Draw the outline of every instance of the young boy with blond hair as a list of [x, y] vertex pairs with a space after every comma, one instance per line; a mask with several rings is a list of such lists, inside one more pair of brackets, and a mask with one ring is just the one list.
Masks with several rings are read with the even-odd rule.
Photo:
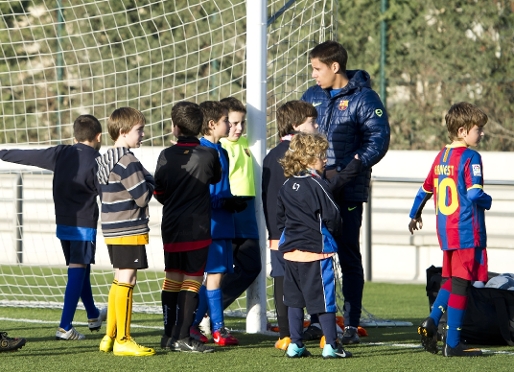
[[190, 337], [190, 329], [198, 303], [198, 296], [204, 275], [204, 271], [211, 242], [211, 209], [209, 186], [220, 181], [221, 175], [221, 166], [218, 154], [213, 148], [201, 146], [197, 136], [200, 132], [203, 122], [203, 113], [198, 104], [190, 102], [179, 102], [173, 106], [171, 114], [173, 135], [177, 138], [176, 144], [162, 151], [158, 159], [155, 174], [156, 187], [154, 193], [156, 199], [163, 205], [161, 229], [164, 252], [166, 278], [163, 283], [161, 296], [164, 322], [164, 334], [161, 340], [161, 347], [173, 351], [208, 353], [215, 350]]
[[451, 106], [445, 118], [451, 144], [445, 146], [437, 155], [426, 179], [416, 195], [410, 214], [409, 230], [412, 234], [423, 226], [421, 214], [426, 202], [434, 195], [436, 218], [436, 228], [440, 247], [443, 251], [442, 282], [441, 288], [435, 300], [430, 315], [417, 327], [421, 338], [421, 343], [425, 350], [434, 354], [438, 353], [437, 342], [437, 327], [443, 314], [447, 311], [447, 326], [442, 353], [444, 357], [478, 356], [482, 355], [482, 350], [466, 347], [460, 340], [460, 333], [467, 304], [467, 293], [472, 281], [488, 281], [488, 271], [486, 241], [485, 210], [491, 209], [492, 197], [483, 191], [483, 168], [480, 153], [469, 148], [478, 146], [484, 134], [483, 129], [488, 120], [487, 115], [474, 105], [465, 102], [461, 102]]
[[298, 133], [294, 135], [284, 158], [280, 160], [287, 178], [279, 192], [277, 203], [277, 225], [281, 233], [278, 250], [283, 254], [285, 262], [284, 287], [284, 303], [288, 308], [289, 327], [291, 335], [291, 342], [286, 351], [287, 357], [294, 358], [311, 356], [303, 342], [303, 333], [304, 307], [311, 314], [317, 314], [326, 341], [322, 353], [322, 358], [347, 358], [353, 356], [337, 343], [335, 312], [337, 312], [335, 287], [335, 276], [333, 268], [332, 258], [337, 252], [336, 238], [341, 234], [342, 222], [339, 210], [332, 196], [329, 185], [322, 177], [327, 158], [326, 153], [328, 142], [324, 136], [319, 134]]
[[221, 180], [214, 185], [210, 185], [211, 215], [211, 230], [212, 242], [209, 247], [207, 262], [205, 269], [206, 277], [205, 282], [200, 291], [199, 304], [191, 330], [191, 336], [203, 342], [207, 341], [205, 336], [198, 331], [198, 326], [209, 309], [212, 330], [212, 335], [215, 343], [221, 346], [238, 345], [238, 340], [225, 329], [222, 300], [222, 293], [220, 287], [221, 280], [224, 274], [233, 272], [232, 240], [235, 234], [233, 213], [244, 209], [247, 205], [231, 194], [229, 180], [229, 161], [227, 153], [219, 142], [221, 138], [227, 137], [230, 127], [227, 108], [218, 101], [206, 101], [199, 104], [204, 117], [201, 133], [203, 137], [199, 139], [201, 145], [215, 150], [218, 154], [222, 170]]
[[108, 132], [115, 145], [97, 160], [99, 168], [97, 176], [102, 189], [102, 204], [101, 211], [102, 229], [111, 262], [115, 271], [114, 281], [109, 292], [106, 334], [100, 344], [100, 350], [106, 352], [112, 351], [116, 356], [148, 356], [156, 354], [154, 349], [142, 346], [136, 343], [130, 334], [133, 294], [136, 283], [138, 269], [147, 269], [148, 265], [145, 245], [149, 242], [149, 217], [148, 204], [152, 196], [155, 186], [153, 178], [129, 149], [140, 147], [144, 134], [145, 117], [140, 111], [129, 107], [122, 107], [115, 110], [108, 119]]

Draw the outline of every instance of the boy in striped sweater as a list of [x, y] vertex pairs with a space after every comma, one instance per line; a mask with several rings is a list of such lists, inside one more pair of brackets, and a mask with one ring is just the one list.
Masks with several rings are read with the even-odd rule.
[[101, 189], [102, 206], [101, 213], [102, 229], [111, 262], [115, 271], [115, 277], [109, 292], [106, 334], [100, 343], [100, 350], [106, 352], [113, 351], [114, 355], [123, 356], [147, 356], [156, 354], [154, 350], [137, 344], [130, 336], [130, 329], [133, 295], [138, 269], [147, 269], [148, 265], [145, 245], [148, 244], [149, 220], [148, 204], [152, 196], [155, 186], [153, 178], [129, 149], [140, 147], [144, 133], [145, 117], [138, 110], [128, 107], [122, 107], [114, 111], [108, 119], [108, 132], [115, 145], [97, 160], [99, 167], [97, 174]]

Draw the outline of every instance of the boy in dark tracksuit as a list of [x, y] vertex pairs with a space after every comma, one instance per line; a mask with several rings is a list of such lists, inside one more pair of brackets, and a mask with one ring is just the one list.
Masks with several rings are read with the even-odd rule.
[[329, 186], [321, 177], [326, 161], [327, 140], [323, 135], [298, 133], [293, 137], [289, 148], [281, 162], [284, 168], [284, 174], [288, 178], [280, 190], [277, 203], [277, 224], [282, 233], [279, 243], [279, 251], [283, 252], [285, 261], [284, 296], [284, 303], [288, 308], [289, 324], [291, 340], [285, 355], [292, 358], [309, 356], [302, 339], [304, 314], [302, 310], [305, 306], [310, 314], [317, 314], [326, 342], [322, 354], [323, 358], [344, 358], [353, 356], [336, 342], [336, 323], [335, 316], [336, 310], [335, 277], [332, 264], [332, 257], [338, 252], [335, 240], [341, 233], [341, 219], [339, 210], [333, 199]]
[[[284, 157], [295, 132], [317, 133], [316, 119], [317, 111], [311, 104], [301, 101], [288, 101], [277, 110], [276, 117], [278, 130], [280, 138], [280, 142], [277, 146], [270, 150], [263, 160], [262, 187], [262, 197], [264, 213], [268, 235], [270, 252], [271, 270], [270, 275], [273, 279], [274, 299], [280, 338], [275, 342], [275, 348], [286, 350], [291, 341], [287, 314], [288, 310], [283, 301], [283, 287], [285, 262], [282, 254], [278, 249], [278, 243], [281, 233], [277, 226], [277, 212], [276, 214], [278, 192], [286, 180], [283, 168], [278, 161]], [[315, 330], [320, 329], [316, 326]]]
[[161, 347], [173, 351], [196, 352], [211, 352], [215, 350], [190, 337], [190, 329], [198, 303], [198, 295], [202, 283], [209, 247], [212, 241], [211, 234], [211, 213], [209, 185], [217, 183], [221, 178], [221, 165], [217, 153], [214, 149], [201, 146], [197, 136], [202, 128], [203, 115], [199, 105], [189, 102], [179, 102], [172, 108], [172, 132], [178, 140], [176, 144], [162, 151], [158, 159], [155, 174], [156, 187], [154, 193], [156, 199], [163, 204], [163, 211], [161, 228], [164, 252], [166, 277], [162, 287], [162, 301], [164, 324], [164, 334], [161, 340]]
[[106, 315], [106, 309], [99, 310], [95, 305], [92, 294], [90, 280], [90, 265], [95, 263], [97, 225], [99, 213], [97, 201], [99, 187], [96, 175], [96, 165], [95, 158], [100, 155], [98, 151], [101, 145], [102, 126], [93, 115], [80, 115], [73, 123], [75, 145], [60, 145], [46, 149], [36, 150], [1, 150], [0, 156], [2, 160], [14, 163], [34, 166], [53, 171], [53, 195], [57, 227], [56, 234], [60, 240], [68, 269], [68, 276], [61, 319], [56, 335], [57, 340], [81, 340], [86, 337], [77, 331], [72, 324], [78, 301], [81, 297], [87, 313], [89, 330], [98, 332]]
[[[286, 180], [283, 169], [279, 162], [284, 156], [295, 133], [317, 133], [317, 112], [314, 106], [306, 102], [293, 100], [285, 103], [277, 111], [276, 117], [281, 142], [267, 154], [263, 161], [262, 190], [262, 198], [267, 229], [269, 236], [269, 243], [271, 263], [271, 276], [274, 282], [274, 298], [277, 315], [277, 319], [279, 330], [279, 339], [275, 344], [276, 348], [286, 350], [291, 341], [287, 316], [288, 310], [283, 301], [283, 289], [285, 261], [282, 253], [277, 249], [281, 233], [277, 226], [277, 204], [278, 192]], [[349, 164], [347, 168], [329, 181], [330, 190], [334, 193], [347, 182], [348, 178], [360, 172], [361, 166], [361, 160], [355, 160]], [[312, 313], [311, 324], [303, 335], [304, 340], [315, 339], [323, 336], [316, 316]]]

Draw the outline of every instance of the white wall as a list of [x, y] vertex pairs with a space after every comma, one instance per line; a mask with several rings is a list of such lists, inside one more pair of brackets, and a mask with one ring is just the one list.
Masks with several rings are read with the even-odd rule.
[[[428, 266], [441, 264], [442, 254], [438, 246], [435, 234], [435, 220], [433, 216], [433, 204], [427, 203], [424, 214], [424, 229], [413, 236], [408, 232], [408, 214], [414, 197], [419, 187], [420, 183], [382, 182], [374, 180], [373, 185], [372, 212], [372, 281], [425, 282], [425, 271]], [[487, 214], [489, 265], [491, 271], [504, 272], [514, 272], [514, 186], [488, 186], [487, 181], [514, 181], [514, 159], [514, 153], [482, 152], [486, 184], [485, 190], [493, 196], [493, 208]], [[33, 175], [24, 179], [24, 241], [24, 262], [28, 264], [64, 264], [59, 242], [55, 235], [54, 213], [51, 195], [51, 176]], [[438, 151], [389, 151], [385, 158], [373, 169], [373, 176], [377, 179], [383, 178], [424, 179]], [[3, 212], [0, 216], [0, 264], [15, 262], [13, 234], [13, 198], [14, 176], [4, 175], [0, 176], [0, 208]], [[160, 236], [161, 205], [153, 199], [150, 206], [151, 230], [150, 243], [147, 247], [149, 262], [153, 269], [163, 270], [162, 248]], [[162, 148], [143, 147], [133, 151], [148, 171], [153, 173], [157, 158]], [[97, 255], [97, 267], [110, 267], [107, 251], [99, 229]], [[0, 161], [0, 173], [29, 168]], [[37, 173], [39, 169], [31, 168]]]

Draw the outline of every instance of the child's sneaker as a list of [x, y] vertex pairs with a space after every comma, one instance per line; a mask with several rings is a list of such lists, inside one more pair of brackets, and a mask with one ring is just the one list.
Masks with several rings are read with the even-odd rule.
[[421, 344], [425, 350], [431, 353], [436, 354], [438, 353], [437, 340], [437, 327], [434, 321], [431, 317], [427, 317], [419, 326], [418, 329], [418, 333], [421, 337]]
[[156, 354], [154, 349], [137, 344], [133, 338], [129, 338], [121, 343], [116, 340], [114, 341], [113, 350], [113, 354], [117, 356], [150, 356]]
[[85, 339], [85, 336], [77, 331], [73, 326], [69, 331], [65, 331], [64, 329], [59, 327], [57, 331], [56, 330], [56, 334], [55, 338], [58, 340], [81, 340]]
[[445, 342], [442, 352], [443, 356], [448, 357], [454, 357], [452, 356], [461, 357], [467, 357], [482, 356], [483, 354], [481, 350], [477, 348], [467, 348], [461, 343], [460, 343], [456, 346], [453, 348], [448, 345]]
[[300, 348], [294, 343], [290, 343], [288, 347], [286, 352], [286, 356], [290, 358], [295, 358], [310, 357], [311, 353], [307, 350], [305, 346]]
[[275, 343], [274, 347], [281, 350], [287, 350], [288, 347], [291, 342], [291, 341], [290, 337], [282, 337], [284, 338], [279, 338], [279, 340]]
[[196, 340], [205, 344], [206, 343], [208, 343], [208, 338], [202, 333], [197, 325], [194, 325], [190, 327], [190, 337], [191, 337]]
[[0, 352], [9, 351], [14, 351], [23, 347], [26, 343], [26, 339], [22, 338], [12, 338], [7, 336], [7, 332], [0, 332]]
[[323, 333], [319, 324], [320, 323], [310, 324], [309, 326], [304, 332], [302, 337], [304, 341], [315, 340], [320, 340], [323, 335]]
[[98, 318], [94, 319], [88, 319], [88, 325], [89, 329], [92, 333], [94, 331], [99, 331], [101, 327], [103, 322], [106, 320], [107, 316], [107, 309], [106, 307], [99, 310], [99, 314]]
[[103, 352], [110, 352], [113, 350], [114, 340], [114, 339], [107, 335], [105, 335], [102, 339], [100, 343], [99, 350]]
[[352, 357], [352, 353], [345, 351], [343, 347], [339, 345], [335, 350], [330, 344], [325, 344], [325, 345], [322, 352], [322, 356], [324, 359], [335, 358], [347, 358]]
[[344, 329], [343, 334], [341, 338], [341, 341], [343, 345], [354, 344], [358, 344], [360, 343], [360, 339], [358, 335], [358, 329], [355, 327], [350, 326], [346, 326]]
[[169, 337], [165, 335], [162, 335], [160, 345], [162, 349], [163, 349], [171, 351], [181, 351], [180, 348], [177, 343], [177, 340], [172, 337]]
[[176, 346], [178, 350], [177, 351], [185, 352], [200, 353], [209, 353], [214, 352], [214, 348], [213, 348], [202, 343], [191, 337], [187, 338], [176, 341]]
[[215, 343], [220, 346], [228, 346], [237, 345], [240, 343], [239, 342], [235, 337], [231, 335], [225, 327], [223, 327], [213, 332], [212, 336]]

